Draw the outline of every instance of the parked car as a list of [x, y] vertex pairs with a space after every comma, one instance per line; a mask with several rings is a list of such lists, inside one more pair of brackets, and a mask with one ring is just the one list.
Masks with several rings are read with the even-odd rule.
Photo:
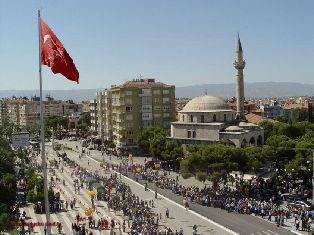
[[314, 206], [311, 202], [305, 201], [297, 201], [293, 202], [290, 202], [287, 204], [293, 207], [296, 208], [304, 209], [309, 211], [314, 210]]

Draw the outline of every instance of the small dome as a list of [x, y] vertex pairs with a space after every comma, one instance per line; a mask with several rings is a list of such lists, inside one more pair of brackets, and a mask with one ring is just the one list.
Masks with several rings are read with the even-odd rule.
[[230, 126], [228, 127], [224, 130], [233, 132], [237, 131], [241, 131], [244, 129], [239, 127], [239, 126]]
[[221, 110], [230, 110], [230, 108], [226, 102], [222, 99], [217, 97], [206, 95], [202, 96], [199, 96], [194, 98], [186, 104], [184, 108], [181, 110], [184, 112], [202, 111]]
[[241, 127], [256, 127], [259, 126], [253, 123], [245, 122], [240, 122], [239, 125]]

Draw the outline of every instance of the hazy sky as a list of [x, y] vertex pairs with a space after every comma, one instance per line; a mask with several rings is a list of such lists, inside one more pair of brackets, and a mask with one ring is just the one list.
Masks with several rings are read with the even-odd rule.
[[43, 68], [44, 89], [67, 89], [102, 88], [138, 77], [151, 77], [163, 82], [182, 86], [194, 84], [217, 83], [233, 83], [235, 71], [232, 66], [235, 54], [236, 34], [240, 32], [245, 59], [247, 63], [244, 73], [246, 82], [279, 81], [310, 83], [314, 85], [314, 0], [286, 0], [137, 0], [46, 0], [0, 0], [0, 89], [38, 89], [38, 42], [37, 9], [42, 8], [42, 17], [58, 36], [73, 59], [80, 73], [80, 84], [69, 81], [59, 75], [54, 75], [47, 66]]

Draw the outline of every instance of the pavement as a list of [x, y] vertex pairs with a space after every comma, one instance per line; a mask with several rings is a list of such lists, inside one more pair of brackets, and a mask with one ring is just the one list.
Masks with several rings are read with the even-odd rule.
[[[186, 218], [188, 219], [180, 219], [184, 217], [184, 213], [179, 209], [182, 204], [182, 197], [172, 193], [170, 190], [162, 189], [158, 189], [161, 198], [159, 207], [171, 206], [170, 214], [175, 213], [178, 217], [174, 216], [175, 219], [172, 224], [171, 221], [167, 221], [167, 225], [172, 228], [178, 227], [178, 221], [183, 224], [188, 221], [192, 222], [191, 218], [192, 214], [200, 219], [201, 217], [204, 221], [209, 220], [204, 226], [205, 228], [209, 227], [210, 228], [205, 230], [200, 234], [225, 234], [211, 230], [212, 225], [224, 228], [228, 231], [230, 230], [242, 235], [269, 234], [273, 235], [276, 234], [308, 234], [300, 231], [295, 231], [293, 219], [288, 219], [283, 227], [277, 227], [275, 224], [256, 216], [232, 213], [228, 213], [225, 211], [217, 208], [209, 207], [205, 207], [198, 204], [191, 204], [189, 212], [190, 213]], [[127, 177], [122, 177], [125, 181], [132, 185], [132, 190], [135, 189], [135, 192], [139, 192], [140, 197], [144, 197], [146, 199], [152, 199], [154, 190], [156, 189], [152, 183], [147, 186], [152, 190], [150, 196], [148, 192], [143, 192], [141, 188], [146, 181], [139, 180], [139, 183], [135, 182], [133, 177], [130, 173]], [[84, 159], [89, 159], [95, 161], [89, 161], [97, 164], [105, 158], [105, 162], [116, 163], [122, 162], [116, 157], [112, 156], [110, 161], [109, 156], [101, 156], [101, 152], [94, 150], [88, 150], [91, 154]], [[73, 148], [73, 151], [68, 150], [65, 152], [73, 152], [74, 156], [78, 157], [78, 152], [81, 152], [81, 146], [79, 142], [71, 141], [58, 141], [68, 147]], [[187, 186], [196, 185], [200, 187], [204, 187], [204, 184], [193, 177], [184, 180], [179, 174], [179, 183]], [[133, 157], [134, 163], [144, 163], [144, 158], [140, 157]], [[176, 178], [178, 173], [170, 172], [170, 177]], [[173, 205], [163, 203], [166, 201], [171, 202]], [[189, 224], [188, 228], [191, 228], [193, 223]], [[201, 229], [203, 225], [200, 224], [199, 228]], [[210, 182], [205, 182], [205, 184], [210, 184]], [[76, 146], [78, 146], [78, 150], [76, 150]], [[164, 211], [159, 212], [164, 214]]]

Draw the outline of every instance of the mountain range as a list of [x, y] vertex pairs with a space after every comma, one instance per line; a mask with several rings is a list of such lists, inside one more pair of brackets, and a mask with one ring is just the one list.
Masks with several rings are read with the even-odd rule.
[[[250, 98], [282, 97], [303, 96], [314, 96], [314, 84], [308, 84], [284, 82], [260, 82], [256, 83], [245, 83], [245, 98]], [[182, 87], [176, 87], [176, 97], [179, 98], [185, 97], [189, 98], [202, 95], [206, 93], [209, 95], [225, 98], [235, 97], [236, 91], [236, 84], [203, 84], [201, 85], [194, 85]], [[62, 90], [43, 90], [43, 96], [50, 95], [56, 99], [67, 100], [72, 100], [76, 102], [87, 101], [95, 98], [95, 93], [104, 89], [99, 88], [97, 89]], [[29, 98], [35, 95], [39, 95], [39, 90], [0, 90], [0, 98], [11, 97], [13, 96], [18, 97], [27, 97]]]

